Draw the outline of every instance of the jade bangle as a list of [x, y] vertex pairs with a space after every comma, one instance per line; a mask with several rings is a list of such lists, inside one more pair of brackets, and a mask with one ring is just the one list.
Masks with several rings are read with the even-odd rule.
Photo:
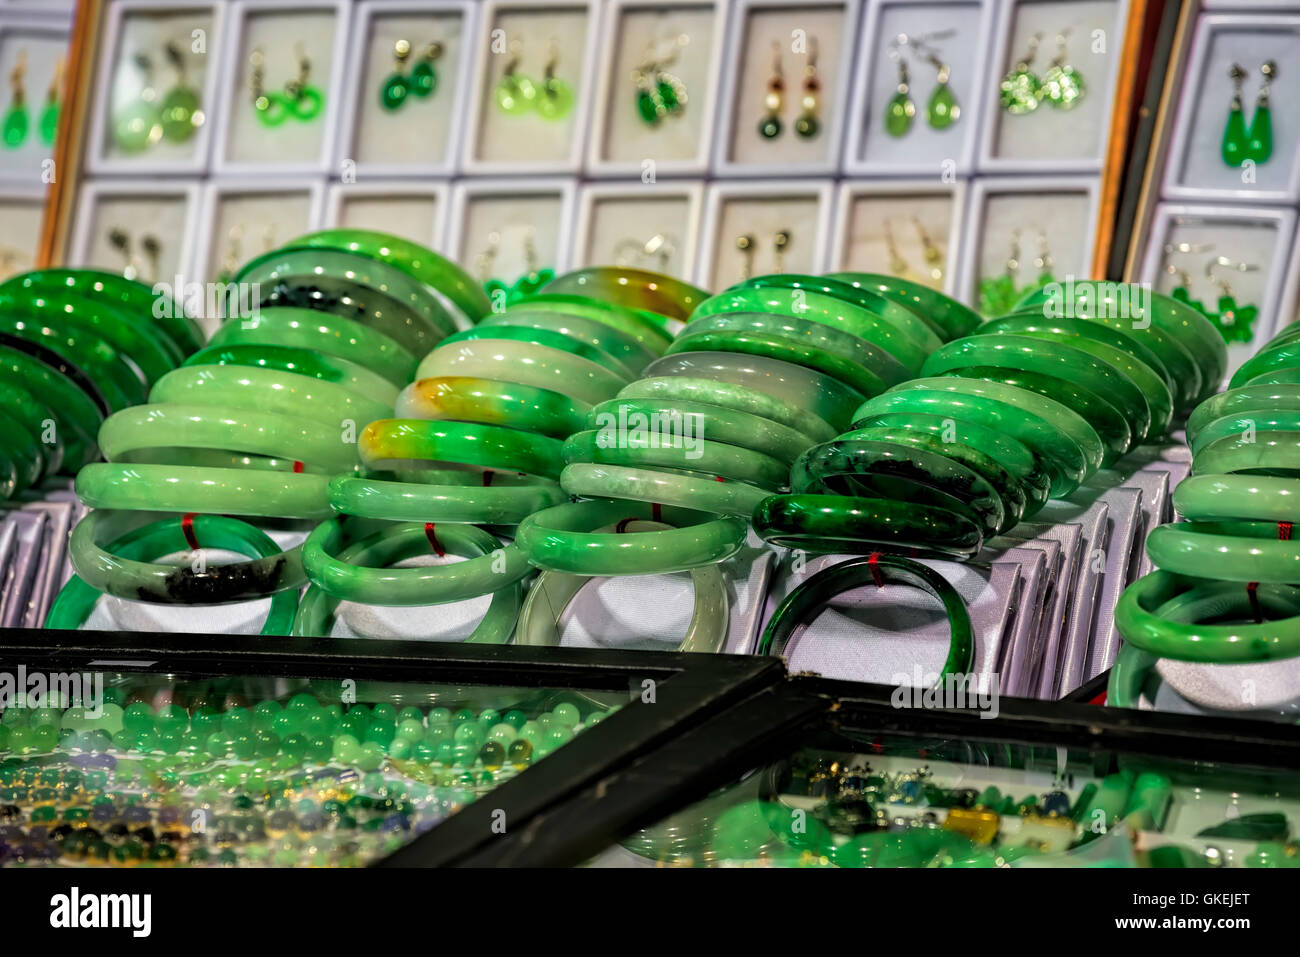
[[1211, 422], [1229, 416], [1250, 417], [1285, 411], [1300, 411], [1300, 389], [1286, 384], [1256, 384], [1240, 387], [1209, 397], [1194, 410], [1187, 421], [1186, 432], [1189, 440], [1194, 440], [1201, 430]]
[[76, 475], [75, 492], [84, 504], [93, 508], [188, 512], [305, 519], [323, 519], [333, 515], [327, 496], [328, 475], [287, 473], [260, 469], [203, 468], [194, 466], [126, 463], [96, 463], [81, 469]]
[[760, 502], [770, 495], [768, 491], [746, 483], [716, 478], [702, 477], [688, 473], [610, 465], [576, 463], [567, 466], [561, 474], [560, 484], [564, 492], [577, 497], [624, 500], [686, 508], [719, 515], [749, 518]]
[[1248, 385], [1259, 376], [1282, 369], [1294, 368], [1300, 365], [1300, 340], [1293, 339], [1276, 345], [1267, 346], [1240, 366], [1230, 379], [1229, 388], [1234, 389]]
[[123, 309], [129, 315], [150, 320], [176, 347], [181, 356], [201, 348], [205, 337], [199, 325], [187, 315], [181, 305], [161, 291], [160, 287], [153, 288], [115, 273], [88, 269], [45, 269], [12, 277], [3, 284], [6, 290], [23, 289], [69, 292]]
[[590, 406], [555, 391], [520, 384], [473, 377], [448, 376], [420, 379], [404, 388], [396, 403], [396, 417], [483, 423], [508, 426], [527, 432], [535, 432], [561, 439], [585, 427]]
[[610, 325], [583, 316], [548, 310], [531, 310], [524, 304], [486, 318], [479, 325], [484, 328], [515, 327], [525, 329], [542, 329], [561, 334], [572, 339], [577, 339], [599, 349], [618, 361], [629, 370], [638, 371], [661, 354], [646, 347], [635, 338]]
[[66, 363], [82, 371], [94, 384], [111, 410], [120, 410], [144, 399], [145, 391], [141, 381], [112, 346], [92, 333], [88, 333], [56, 318], [33, 320], [22, 316], [0, 314], [0, 332], [25, 340], [48, 350]]
[[312, 310], [276, 307], [263, 310], [248, 320], [229, 320], [214, 333], [208, 347], [224, 347], [244, 345], [273, 345], [312, 350], [359, 364], [380, 375], [399, 388], [414, 376], [417, 364], [415, 356], [389, 337], [355, 322]]
[[352, 229], [328, 229], [307, 234], [294, 240], [292, 246], [341, 250], [395, 266], [450, 300], [471, 324], [491, 313], [491, 303], [481, 285], [455, 263], [416, 243], [382, 232]]
[[478, 423], [443, 422], [413, 419], [387, 419], [370, 423], [360, 435], [359, 448], [363, 463], [369, 468], [392, 468], [389, 463], [413, 461], [443, 463], [486, 471], [517, 472], [545, 479], [557, 480], [563, 467], [562, 444], [556, 439], [509, 428]]
[[870, 273], [839, 272], [828, 274], [828, 278], [835, 279], [854, 287], [874, 292], [915, 312], [942, 329], [940, 335], [945, 341], [971, 335], [985, 321], [978, 313], [954, 299], [926, 285], [892, 276]]
[[1173, 500], [1176, 511], [1192, 522], [1208, 522], [1228, 520], [1243, 520], [1273, 522], [1293, 522], [1300, 514], [1300, 488], [1294, 479], [1254, 475], [1202, 475], [1187, 477], [1174, 488]]
[[955, 459], [912, 446], [899, 447], [891, 443], [866, 440], [852, 440], [842, 437], [831, 442], [816, 446], [804, 453], [791, 469], [790, 486], [795, 493], [826, 493], [845, 496], [860, 495], [870, 498], [898, 498], [904, 501], [952, 509], [977, 523], [986, 537], [997, 534], [1009, 527], [1009, 516], [1002, 498], [988, 480]]
[[[1300, 544], [1279, 536], [1278, 523], [1262, 521], [1228, 521], [1216, 522], [1190, 521], [1161, 525], [1151, 530], [1146, 543], [1147, 554], [1161, 570], [1190, 577], [1206, 578], [1211, 576], [1227, 581], [1246, 582], [1300, 582]], [[1214, 567], [1206, 567], [1211, 560]]]
[[1107, 686], [1107, 707], [1139, 709], [1144, 688], [1159, 658], [1143, 651], [1135, 645], [1123, 644], [1118, 651], [1115, 661], [1110, 670]]
[[19, 473], [19, 465], [10, 457], [10, 453], [0, 450], [0, 501], [5, 501], [11, 498], [20, 490]]
[[392, 417], [393, 408], [340, 385], [296, 373], [258, 367], [208, 364], [204, 365], [188, 365], [167, 374], [155, 384], [149, 395], [150, 403], [203, 404], [212, 409], [260, 410], [268, 413], [310, 417], [321, 422], [337, 423], [339, 430], [349, 421], [359, 425], [379, 418]]
[[201, 350], [187, 360], [184, 366], [226, 365], [252, 367], [294, 373], [337, 385], [351, 392], [388, 406], [396, 402], [399, 390], [391, 381], [370, 370], [340, 357], [323, 355], [309, 349], [258, 344], [252, 345], [217, 346]]
[[[345, 544], [345, 520], [335, 517], [318, 525], [302, 545], [302, 563], [313, 584], [334, 598], [379, 606], [420, 606], [461, 601], [496, 592], [523, 579], [532, 569], [517, 546], [504, 546], [487, 532], [473, 525], [449, 524], [430, 530], [425, 522], [405, 523], [384, 529], [381, 535], [406, 557], [439, 549], [468, 560], [462, 562], [405, 568], [375, 567], [353, 564], [335, 556]], [[357, 525], [374, 532], [370, 522], [350, 520], [346, 527]]]
[[[554, 647], [560, 645], [559, 620], [577, 594], [592, 578], [588, 576], [545, 570], [531, 584], [521, 612], [514, 639], [515, 644], [534, 647]], [[725, 646], [729, 625], [729, 605], [726, 581], [716, 564], [692, 569], [690, 573], [694, 590], [693, 612], [686, 633], [678, 648], [679, 652], [718, 653]], [[669, 529], [671, 527], [653, 522], [632, 522], [627, 524], [625, 532], [635, 533]], [[601, 529], [607, 533], [615, 529]]]
[[833, 378], [802, 366], [767, 357], [721, 352], [694, 352], [664, 356], [652, 363], [643, 372], [644, 377], [677, 376], [711, 379], [765, 393], [786, 404], [810, 411], [839, 431], [846, 428], [854, 411], [862, 402], [861, 394]]
[[789, 466], [798, 455], [812, 444], [804, 435], [776, 421], [748, 412], [700, 401], [626, 397], [619, 397], [600, 404], [590, 411], [583, 427], [597, 429], [616, 429], [621, 432], [643, 431], [653, 433], [668, 431], [686, 435], [686, 417], [691, 419], [690, 435], [749, 449], [771, 457]]
[[513, 308], [517, 310], [556, 312], [568, 316], [576, 316], [599, 322], [610, 327], [631, 338], [656, 356], [661, 355], [672, 339], [672, 335], [658, 326], [654, 317], [641, 315], [635, 310], [620, 306], [614, 303], [578, 295], [544, 292], [528, 298]]
[[448, 337], [439, 346], [445, 348], [460, 343], [481, 340], [504, 340], [533, 343], [573, 354], [601, 366], [625, 383], [635, 378], [635, 374], [620, 362], [601, 349], [579, 339], [538, 327], [502, 325], [482, 325]]
[[93, 406], [98, 416], [105, 417], [111, 412], [111, 406], [98, 384], [76, 365], [42, 343], [4, 331], [0, 331], [0, 347], [11, 353], [19, 353], [53, 371], [73, 385]]
[[448, 376], [484, 378], [507, 381], [558, 392], [592, 405], [613, 397], [626, 382], [597, 363], [561, 350], [531, 343], [500, 340], [485, 340], [480, 342], [459, 343], [434, 350], [420, 362], [415, 374], [419, 379]]
[[1234, 663], [1276, 660], [1300, 655], [1300, 589], [1291, 586], [1262, 582], [1254, 592], [1260, 607], [1272, 620], [1248, 624], [1201, 624], [1201, 618], [1254, 618], [1249, 591], [1239, 583], [1207, 582], [1204, 578], [1183, 576], [1160, 570], [1140, 579], [1125, 590], [1116, 606], [1115, 621], [1124, 641], [1156, 657], [1196, 662]]
[[[7, 492], [1, 498], [7, 498], [36, 484], [46, 472], [46, 461], [43, 446], [22, 422], [12, 416], [0, 405], [0, 448], [12, 467], [13, 477], [6, 477]], [[3, 395], [5, 383], [0, 383], [0, 395]]]
[[1279, 431], [1275, 432], [1262, 432], [1250, 441], [1239, 435], [1232, 435], [1214, 442], [1202, 448], [1193, 460], [1192, 471], [1196, 475], [1233, 473], [1251, 470], [1274, 469], [1292, 471], [1300, 470], [1300, 432]]
[[947, 338], [943, 328], [924, 314], [877, 292], [833, 277], [792, 274], [769, 274], [756, 276], [744, 281], [734, 288], [758, 289], [775, 288], [809, 291], [841, 300], [882, 318], [907, 332], [914, 338], [931, 346]]
[[563, 502], [566, 496], [557, 484], [533, 483], [521, 485], [496, 485], [485, 487], [388, 481], [348, 476], [336, 476], [329, 484], [329, 503], [339, 513], [367, 518], [400, 521], [515, 525], [534, 512]]
[[947, 657], [935, 687], [943, 687], [948, 677], [967, 674], [973, 665], [975, 652], [973, 629], [965, 605], [954, 587], [938, 573], [920, 563], [899, 557], [873, 556], [865, 558], [855, 558], [820, 571], [796, 587], [781, 603], [764, 630], [757, 653], [761, 655], [782, 655], [789, 640], [800, 626], [808, 625], [840, 595], [869, 584], [902, 584], [922, 589], [942, 603], [950, 628], [950, 643]]
[[697, 403], [752, 415], [769, 421], [798, 435], [802, 442], [801, 450], [819, 441], [826, 441], [836, 436], [836, 430], [820, 416], [768, 394], [742, 385], [705, 378], [695, 378], [683, 375], [642, 378], [620, 390], [617, 400], [644, 400], [659, 403]]
[[602, 266], [582, 269], [567, 273], [551, 281], [544, 289], [544, 293], [578, 295], [609, 302], [631, 309], [650, 312], [673, 319], [686, 321], [698, 304], [709, 296], [706, 291], [665, 274], [635, 268], [618, 266]]
[[[107, 551], [100, 550], [103, 562], [82, 552], [83, 563], [104, 574], [109, 584], [121, 584], [138, 571], [149, 576], [138, 579], [140, 591], [117, 595], [123, 599], [191, 604], [241, 601], [237, 598], [214, 599], [210, 596], [232, 594], [262, 580], [272, 583], [280, 582], [288, 558], [266, 534], [246, 523], [233, 519], [196, 515], [191, 531], [205, 547], [218, 548], [247, 556], [253, 561], [210, 567], [200, 573], [187, 565], [171, 567], [152, 564], [147, 560], [188, 548], [179, 518], [164, 519], [135, 530], [111, 542]], [[71, 630], [82, 627], [102, 593], [81, 577], [73, 576], [56, 597], [45, 622], [45, 628]], [[274, 591], [261, 635], [286, 635], [290, 632], [298, 604], [297, 586], [285, 584]], [[249, 595], [249, 600], [265, 597], [269, 592]], [[92, 513], [78, 525], [78, 529], [97, 514]]]
[[1261, 433], [1284, 432], [1300, 432], [1300, 410], [1276, 411], [1261, 410], [1252, 416], [1231, 415], [1225, 416], [1206, 423], [1192, 435], [1188, 436], [1193, 458], [1203, 449], [1223, 439], [1236, 438], [1246, 441], [1247, 435], [1257, 436]]
[[636, 467], [663, 467], [683, 470], [750, 484], [771, 492], [786, 485], [788, 476], [787, 465], [760, 452], [716, 441], [675, 434], [648, 433], [639, 437], [634, 433], [602, 429], [583, 431], [570, 436], [562, 446], [565, 464], [582, 463]]
[[[91, 511], [75, 526], [69, 541], [70, 560], [79, 578], [92, 590], [124, 599], [156, 603], [214, 605], [256, 600], [288, 590], [296, 590], [307, 581], [298, 547], [284, 552], [277, 546], [266, 547], [264, 533], [241, 521], [210, 515], [172, 516], [160, 519], [151, 513]], [[234, 551], [254, 559], [246, 562], [199, 566], [189, 563], [174, 565], [157, 564], [152, 560], [167, 555], [197, 551], [201, 548]], [[259, 542], [251, 555], [247, 550]]]
[[[338, 560], [352, 567], [366, 567], [372, 570], [381, 569], [412, 557], [429, 554], [433, 546], [423, 527], [391, 526], [345, 548], [338, 556]], [[517, 581], [493, 591], [488, 610], [466, 641], [475, 644], [504, 644], [510, 639], [522, 601], [522, 581]], [[332, 632], [334, 615], [340, 600], [313, 584], [304, 594], [292, 630], [292, 635], [322, 637]], [[449, 527], [435, 533], [440, 541], [444, 532], [476, 532], [488, 538], [470, 537], [464, 534], [447, 536], [461, 543], [457, 546], [471, 555], [488, 554], [500, 548], [500, 543], [485, 532], [470, 526]], [[454, 568], [467, 563], [455, 563], [441, 568]]]
[[[661, 574], [688, 570], [728, 559], [742, 547], [746, 534], [745, 522], [729, 517], [716, 517], [693, 510], [667, 508], [660, 519], [657, 507], [643, 503], [593, 500], [547, 508], [528, 517], [518, 527], [516, 542], [531, 563], [539, 568], [592, 576]], [[594, 534], [593, 530], [628, 519], [663, 521], [674, 527], [670, 530], [619, 534]]]
[[37, 445], [42, 459], [42, 466], [39, 474], [34, 477], [31, 484], [37, 484], [43, 477], [56, 474], [61, 468], [65, 452], [63, 436], [58, 428], [47, 429], [47, 423], [57, 423], [57, 419], [50, 408], [38, 400], [20, 382], [0, 380], [0, 409], [23, 428]]
[[0, 376], [47, 403], [53, 415], [56, 436], [63, 442], [65, 451], [63, 466], [66, 472], [74, 472], [97, 455], [95, 436], [103, 419], [101, 412], [88, 396], [52, 367], [28, 353], [0, 344]]

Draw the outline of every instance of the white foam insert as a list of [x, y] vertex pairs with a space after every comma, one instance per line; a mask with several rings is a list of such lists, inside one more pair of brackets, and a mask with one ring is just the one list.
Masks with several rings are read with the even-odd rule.
[[39, 134], [39, 120], [45, 104], [47, 92], [55, 71], [56, 62], [67, 54], [67, 38], [56, 31], [30, 29], [13, 26], [0, 30], [0, 81], [3, 85], [3, 110], [7, 111], [12, 103], [12, 89], [9, 78], [20, 57], [25, 53], [27, 66], [24, 80], [29, 126], [28, 134], [24, 142], [16, 148], [0, 147], [0, 174], [7, 179], [37, 183], [42, 182], [43, 164], [52, 157], [54, 147], [43, 142]]
[[511, 283], [529, 271], [530, 265], [525, 254], [525, 240], [531, 235], [536, 252], [536, 268], [556, 268], [561, 252], [559, 245], [564, 202], [560, 193], [522, 194], [502, 194], [481, 193], [465, 196], [464, 215], [455, 256], [475, 277], [479, 277], [479, 255], [489, 248], [489, 234], [499, 234], [500, 242], [490, 268], [491, 276]]
[[[622, 264], [652, 270], [683, 278], [690, 278], [693, 265], [687, 258], [695, 225], [692, 221], [693, 205], [689, 195], [680, 192], [662, 194], [651, 186], [619, 195], [602, 194], [591, 198], [584, 245], [577, 252], [577, 266], [618, 264], [620, 257], [628, 260]], [[632, 241], [643, 245], [656, 235], [662, 235], [667, 240], [661, 255], [640, 259], [628, 259]]]
[[985, 197], [977, 247], [976, 271], [972, 279], [970, 294], [978, 302], [979, 281], [1005, 273], [1014, 233], [1018, 230], [1020, 248], [1018, 282], [1021, 286], [1037, 285], [1039, 271], [1034, 261], [1038, 254], [1040, 233], [1045, 232], [1048, 251], [1053, 262], [1052, 273], [1058, 278], [1088, 275], [1091, 252], [1091, 201], [1086, 191], [1060, 191], [1056, 190], [1000, 192], [991, 187]]
[[[189, 232], [190, 200], [188, 193], [168, 193], [112, 192], [109, 185], [103, 191], [94, 193], [88, 209], [86, 188], [82, 192], [82, 207], [78, 215], [88, 217], [87, 240], [78, 264], [120, 273], [125, 265], [125, 256], [109, 243], [109, 233], [116, 227], [129, 233], [136, 256], [141, 280], [172, 282], [175, 276], [183, 273], [187, 251], [182, 248]], [[141, 242], [148, 234], [156, 237], [161, 243], [156, 270], [142, 253]]]
[[[846, 196], [848, 204], [846, 234], [839, 261], [843, 270], [892, 274], [886, 229], [887, 223], [899, 255], [910, 267], [899, 276], [939, 289], [944, 289], [946, 277], [953, 267], [949, 240], [956, 207], [951, 193], [868, 193]], [[939, 277], [934, 276], [924, 257], [924, 249], [917, 220], [928, 236], [931, 243], [943, 253]]]
[[0, 272], [0, 278], [33, 268], [43, 222], [44, 200], [40, 198], [21, 198], [16, 196], [0, 198]]
[[[736, 238], [749, 233], [755, 240], [751, 271], [752, 275], [777, 272], [810, 273], [819, 271], [817, 260], [822, 213], [820, 196], [815, 195], [732, 195], [720, 197], [715, 230], [714, 254], [707, 288], [722, 289], [743, 279], [746, 257], [736, 248]], [[790, 240], [779, 264], [776, 257], [773, 238], [781, 229], [790, 232]]]
[[427, 192], [413, 192], [405, 195], [396, 188], [393, 193], [342, 193], [336, 225], [344, 228], [388, 231], [424, 243], [433, 241], [439, 209], [439, 197]]
[[[228, 257], [241, 266], [257, 256], [283, 245], [287, 240], [309, 231], [313, 201], [308, 191], [277, 193], [224, 191], [217, 196], [211, 222], [208, 260], [202, 279], [212, 281], [221, 274]], [[231, 231], [238, 226], [242, 229], [236, 249], [232, 250]]]

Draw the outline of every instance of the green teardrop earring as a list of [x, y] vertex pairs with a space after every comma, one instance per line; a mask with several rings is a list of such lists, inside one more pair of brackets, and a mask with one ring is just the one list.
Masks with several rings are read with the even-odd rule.
[[169, 41], [165, 46], [165, 53], [177, 75], [176, 83], [163, 97], [160, 110], [160, 120], [163, 138], [175, 143], [183, 143], [190, 139], [205, 120], [198, 93], [189, 83], [183, 53], [175, 43]]
[[1035, 58], [1042, 35], [1037, 33], [1030, 37], [1026, 56], [1017, 62], [1009, 73], [1004, 76], [1000, 83], [1000, 96], [1003, 107], [1009, 114], [1018, 115], [1032, 112], [1039, 107], [1041, 92], [1041, 81], [1030, 69]]
[[910, 131], [916, 111], [910, 92], [907, 62], [897, 51], [893, 51], [898, 63], [898, 80], [896, 91], [887, 104], [884, 116], [884, 127], [887, 134], [894, 137], [902, 137]]
[[162, 126], [156, 91], [152, 82], [153, 69], [152, 62], [144, 53], [137, 53], [133, 59], [136, 67], [142, 75], [143, 84], [137, 98], [116, 115], [113, 123], [114, 139], [124, 153], [139, 153], [157, 143], [162, 138]]
[[26, 96], [24, 80], [26, 69], [26, 50], [19, 52], [15, 66], [10, 75], [11, 91], [11, 103], [5, 114], [3, 122], [3, 143], [6, 148], [14, 149], [22, 145], [26, 140], [29, 132], [30, 120], [26, 104]]
[[410, 42], [405, 39], [398, 39], [394, 46], [395, 69], [385, 80], [380, 91], [380, 101], [382, 108], [390, 112], [398, 109], [405, 103], [411, 90], [410, 82], [405, 73], [405, 65], [411, 51]]
[[1234, 86], [1234, 90], [1221, 147], [1222, 160], [1230, 167], [1238, 167], [1246, 157], [1247, 143], [1247, 136], [1241, 92], [1246, 72], [1235, 62], [1230, 68], [1229, 74]]
[[960, 117], [961, 109], [949, 85], [950, 67], [935, 56], [929, 56], [930, 61], [937, 71], [936, 80], [937, 84], [927, 103], [926, 114], [928, 124], [935, 130], [944, 130], [950, 128]]
[[1270, 60], [1261, 65], [1261, 72], [1264, 76], [1247, 137], [1246, 157], [1258, 164], [1268, 161], [1272, 155], [1273, 141], [1269, 95], [1271, 84], [1277, 75], [1277, 64]]
[[253, 105], [258, 121], [268, 128], [277, 127], [283, 123], [288, 115], [287, 105], [283, 97], [278, 92], [266, 90], [264, 85], [265, 75], [265, 57], [261, 48], [255, 48], [250, 55], [250, 87]]
[[426, 46], [419, 61], [415, 65], [412, 70], [410, 80], [410, 94], [420, 98], [426, 98], [430, 96], [436, 91], [438, 84], [438, 76], [435, 65], [436, 61], [440, 59], [443, 53], [443, 45], [435, 40]]
[[1083, 97], [1086, 89], [1083, 77], [1076, 68], [1066, 63], [1066, 57], [1069, 29], [1057, 36], [1058, 52], [1042, 78], [1041, 85], [1042, 98], [1050, 105], [1061, 110], [1072, 110]]
[[536, 101], [536, 108], [539, 115], [550, 120], [558, 120], [569, 114], [574, 104], [575, 98], [571, 86], [555, 74], [559, 56], [557, 45], [552, 40], [551, 55], [545, 68], [543, 81], [540, 87]]
[[311, 63], [300, 44], [295, 47], [299, 65], [297, 76], [285, 84], [285, 98], [290, 111], [299, 121], [308, 122], [312, 120], [320, 113], [323, 103], [323, 95], [319, 89], [309, 83]]
[[519, 73], [521, 42], [516, 40], [511, 45], [511, 57], [507, 62], [502, 75], [495, 88], [495, 97], [498, 107], [507, 114], [518, 115], [533, 111], [537, 96], [537, 89], [531, 79]]
[[768, 82], [764, 102], [765, 115], [760, 120], [758, 129], [761, 137], [769, 140], [778, 137], [782, 131], [781, 113], [784, 105], [784, 93], [785, 87], [782, 63], [782, 50], [779, 42], [773, 42], [774, 54], [772, 72]]
[[56, 59], [53, 76], [50, 83], [40, 117], [38, 127], [40, 139], [46, 146], [54, 144], [57, 134], [60, 111], [60, 97], [65, 59], [61, 56]]
[[1253, 337], [1253, 324], [1258, 315], [1258, 307], [1251, 305], [1239, 305], [1227, 280], [1214, 274], [1215, 266], [1226, 267], [1242, 273], [1259, 270], [1257, 265], [1234, 261], [1222, 256], [1210, 258], [1206, 265], [1205, 273], [1210, 282], [1219, 288], [1220, 294], [1217, 300], [1218, 313], [1206, 313], [1227, 342], [1250, 342]]

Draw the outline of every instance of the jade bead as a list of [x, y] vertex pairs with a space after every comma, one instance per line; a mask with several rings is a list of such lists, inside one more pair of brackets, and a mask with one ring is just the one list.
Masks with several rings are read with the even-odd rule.
[[412, 745], [410, 739], [402, 738], [399, 737], [394, 739], [388, 746], [388, 753], [390, 757], [400, 760], [404, 760], [410, 757], [412, 750]]
[[345, 733], [338, 736], [334, 741], [333, 750], [334, 757], [342, 763], [349, 764], [355, 761], [360, 752], [361, 746], [357, 738], [350, 734]]
[[422, 721], [408, 717], [401, 721], [397, 727], [396, 734], [397, 738], [411, 742], [419, 741], [425, 736], [426, 730]]
[[473, 765], [478, 752], [478, 748], [476, 743], [467, 743], [458, 743], [452, 746], [452, 764], [459, 767]]
[[454, 760], [455, 754], [455, 746], [451, 740], [446, 740], [441, 742], [436, 746], [435, 757], [436, 763], [445, 766], [450, 766]]
[[376, 770], [382, 766], [384, 758], [384, 749], [378, 742], [368, 741], [362, 744], [360, 752], [355, 762], [358, 768], [364, 771]]
[[495, 770], [503, 765], [505, 758], [505, 749], [499, 742], [491, 740], [482, 746], [479, 752], [479, 758], [486, 769]]
[[385, 702], [381, 702], [374, 705], [371, 712], [373, 717], [393, 722], [397, 721], [397, 710], [393, 705]]
[[551, 714], [555, 720], [565, 727], [572, 729], [579, 723], [581, 715], [577, 707], [568, 703], [561, 703], [551, 710]]
[[498, 742], [504, 745], [508, 745], [516, 739], [518, 735], [516, 728], [511, 724], [504, 722], [500, 722], [492, 727], [488, 733], [489, 740]]

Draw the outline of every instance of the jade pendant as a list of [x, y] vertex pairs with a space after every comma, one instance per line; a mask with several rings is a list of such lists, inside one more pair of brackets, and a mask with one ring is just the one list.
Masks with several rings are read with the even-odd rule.
[[189, 87], [177, 86], [168, 91], [161, 104], [160, 117], [162, 136], [171, 142], [182, 143], [189, 140], [203, 121], [203, 115], [197, 93]]
[[496, 86], [495, 95], [498, 106], [503, 111], [510, 114], [521, 114], [532, 110], [537, 97], [537, 88], [528, 78], [512, 73], [503, 76]]
[[315, 118], [320, 112], [323, 102], [323, 96], [319, 90], [312, 86], [305, 86], [297, 91], [297, 95], [288, 101], [290, 110], [298, 120], [306, 122]]
[[421, 98], [428, 97], [436, 91], [438, 83], [438, 75], [432, 63], [426, 60], [418, 63], [412, 68], [410, 80], [410, 93]]
[[571, 87], [561, 79], [552, 76], [544, 82], [539, 92], [536, 102], [536, 107], [538, 114], [547, 119], [560, 119], [570, 112], [574, 104], [575, 99]]
[[137, 153], [158, 142], [162, 135], [162, 128], [158, 111], [152, 101], [138, 100], [119, 113], [114, 122], [114, 138], [121, 149], [128, 153]]
[[16, 148], [26, 141], [29, 132], [30, 120], [28, 112], [25, 105], [19, 104], [10, 107], [6, 112], [3, 123], [3, 140], [5, 147], [11, 149]]
[[1239, 100], [1234, 99], [1225, 128], [1221, 149], [1222, 158], [1228, 167], [1238, 167], [1246, 157], [1247, 147], [1247, 134], [1243, 112]]
[[269, 128], [277, 127], [283, 123], [288, 115], [288, 108], [284, 99], [279, 93], [269, 92], [258, 96], [254, 101], [254, 106], [258, 118], [261, 123]]
[[960, 107], [948, 83], [940, 83], [934, 90], [927, 104], [926, 113], [928, 123], [933, 129], [942, 130], [949, 128], [960, 118]]
[[907, 134], [911, 127], [915, 114], [915, 106], [908, 93], [900, 91], [893, 95], [887, 105], [884, 118], [884, 126], [887, 133], [894, 137], [901, 137]]
[[1271, 156], [1273, 144], [1271, 117], [1271, 111], [1268, 104], [1264, 103], [1257, 106], [1249, 128], [1245, 150], [1245, 157], [1257, 163], [1267, 162]]
[[1212, 320], [1226, 342], [1249, 342], [1253, 337], [1253, 324], [1259, 309], [1254, 306], [1239, 306], [1233, 296], [1221, 296], [1218, 301], [1218, 313], [1210, 315]]
[[533, 271], [520, 278], [515, 284], [510, 295], [515, 302], [536, 294], [555, 278], [554, 270], [547, 268]]
[[759, 125], [758, 130], [762, 138], [767, 139], [774, 139], [780, 135], [782, 128], [781, 120], [777, 117], [773, 115], [763, 118]]
[[395, 72], [389, 76], [381, 89], [380, 96], [381, 106], [388, 111], [393, 111], [402, 106], [411, 90], [410, 86], [406, 77]]
[[39, 120], [39, 134], [42, 142], [47, 145], [52, 145], [56, 140], [60, 110], [58, 99], [51, 99], [46, 102]]
[[1053, 66], [1044, 74], [1040, 88], [1042, 96], [1053, 107], [1063, 110], [1069, 110], [1075, 107], [1084, 94], [1085, 88], [1083, 77], [1075, 68], [1068, 66]]
[[645, 88], [638, 89], [636, 100], [637, 111], [642, 121], [651, 126], [657, 125], [661, 117], [660, 106], [656, 99], [655, 95]]
[[1036, 110], [1040, 102], [1041, 86], [1039, 79], [1027, 69], [1021, 68], [1005, 76], [1000, 83], [1000, 96], [1004, 109], [1015, 116]]
[[681, 104], [678, 89], [673, 83], [665, 79], [660, 79], [656, 87], [659, 99], [667, 113], [677, 112]]
[[1175, 300], [1196, 309], [1204, 315], [1210, 316], [1212, 314], [1203, 303], [1193, 300], [1188, 289], [1183, 286], [1178, 286], [1171, 290], [1170, 296]]

